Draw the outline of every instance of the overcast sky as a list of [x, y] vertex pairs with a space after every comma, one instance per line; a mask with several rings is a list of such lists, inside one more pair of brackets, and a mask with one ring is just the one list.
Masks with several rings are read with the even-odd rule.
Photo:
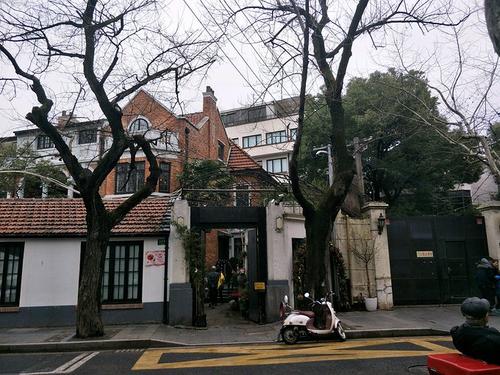
[[[456, 49], [451, 36], [435, 33], [424, 34], [417, 28], [405, 30], [404, 35], [387, 33], [380, 34], [375, 38], [378, 48], [374, 48], [369, 37], [356, 42], [349, 69], [348, 78], [355, 76], [366, 76], [375, 70], [384, 70], [392, 66], [400, 66], [401, 62], [397, 56], [395, 45], [399, 46], [404, 52], [404, 61], [409, 67], [429, 70], [431, 81], [437, 82], [440, 78], [438, 66], [448, 73], [453, 71], [456, 58]], [[202, 98], [201, 93], [208, 84], [214, 89], [218, 102], [219, 109], [224, 110], [250, 104], [260, 98], [261, 88], [267, 68], [258, 57], [255, 49], [239, 37], [230, 42], [221, 43], [221, 60], [215, 63], [205, 76], [189, 82], [190, 87], [182, 87], [180, 95], [186, 112], [201, 111]], [[24, 117], [31, 107], [36, 104], [34, 94], [20, 86], [15, 95], [11, 93], [0, 97], [0, 136], [10, 136], [13, 130], [24, 127], [28, 124]], [[470, 65], [476, 65], [479, 59], [484, 67], [493, 56], [493, 49], [487, 36], [482, 18], [484, 13], [480, 11], [471, 16], [461, 35], [461, 40], [469, 53]], [[184, 29], [195, 28], [207, 33], [199, 24], [210, 21], [203, 7], [204, 3], [194, 0], [188, 1], [189, 9], [183, 0], [173, 0], [163, 10], [171, 20], [181, 19]], [[51, 87], [50, 96], [56, 98], [56, 111], [70, 108], [70, 104], [65, 102], [62, 93], [68, 90], [68, 76], [55, 72], [45, 77], [44, 83]], [[472, 102], [481, 91], [475, 86], [478, 78], [482, 85], [487, 79], [484, 70], [468, 73], [470, 78], [463, 90]], [[298, 94], [298, 77], [296, 82], [287, 84], [285, 88], [276, 86], [265, 96], [265, 100], [277, 99]], [[98, 112], [87, 108], [77, 114], [95, 118], [100, 117]], [[4, 75], [12, 71], [4, 59], [0, 59], [0, 68]], [[316, 93], [320, 82], [312, 81], [310, 91]], [[499, 108], [499, 89], [491, 102]], [[192, 15], [192, 11], [206, 17], [198, 19]], [[148, 87], [154, 94], [155, 87]], [[174, 112], [179, 113], [180, 109], [175, 107]], [[211, 28], [210, 32], [215, 33], [217, 29]], [[222, 3], [216, 0], [212, 3]]]

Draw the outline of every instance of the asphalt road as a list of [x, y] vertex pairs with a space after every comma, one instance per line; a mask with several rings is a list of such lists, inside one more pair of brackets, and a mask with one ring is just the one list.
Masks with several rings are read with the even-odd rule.
[[396, 338], [357, 340], [349, 340], [343, 343], [336, 342], [307, 343], [290, 346], [284, 344], [234, 345], [165, 348], [143, 350], [139, 349], [66, 353], [0, 354], [0, 374], [87, 374], [91, 375], [102, 374], [213, 374], [231, 375], [262, 374], [294, 374], [315, 373], [356, 375], [361, 374], [384, 374], [389, 375], [412, 374], [428, 374], [425, 366], [427, 354], [453, 351], [450, 339], [446, 337], [418, 337], [416, 338]]

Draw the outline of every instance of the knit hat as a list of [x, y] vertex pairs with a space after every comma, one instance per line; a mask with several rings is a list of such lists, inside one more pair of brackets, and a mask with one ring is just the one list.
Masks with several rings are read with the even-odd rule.
[[467, 321], [476, 321], [484, 319], [488, 313], [490, 308], [489, 302], [485, 299], [481, 299], [477, 297], [472, 297], [464, 300], [461, 306], [461, 312], [465, 317]]

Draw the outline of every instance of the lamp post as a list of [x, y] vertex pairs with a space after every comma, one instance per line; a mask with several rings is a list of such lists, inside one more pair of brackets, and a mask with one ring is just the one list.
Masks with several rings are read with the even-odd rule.
[[313, 148], [313, 151], [316, 151], [316, 155], [326, 154], [328, 159], [328, 177], [329, 185], [330, 187], [333, 183], [333, 163], [332, 150], [332, 146], [333, 145], [329, 144], [326, 146], [315, 148]]

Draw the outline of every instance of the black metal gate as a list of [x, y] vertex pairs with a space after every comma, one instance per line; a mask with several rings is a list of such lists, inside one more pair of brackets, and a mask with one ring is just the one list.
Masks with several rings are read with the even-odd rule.
[[477, 295], [477, 291], [474, 279], [476, 262], [481, 258], [488, 255], [484, 222], [484, 218], [469, 216], [465, 217], [416, 217], [396, 219], [391, 218], [390, 223], [387, 227], [388, 233], [393, 295], [395, 305], [414, 304], [431, 304], [458, 303], [468, 296]]

